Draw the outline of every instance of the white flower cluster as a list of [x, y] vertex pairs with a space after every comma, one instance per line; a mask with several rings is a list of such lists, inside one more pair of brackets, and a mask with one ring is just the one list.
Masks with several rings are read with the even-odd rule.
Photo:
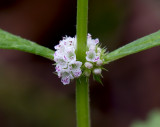
[[82, 62], [78, 61], [76, 61], [76, 56], [75, 52], [76, 44], [76, 38], [66, 37], [64, 37], [63, 40], [60, 41], [58, 45], [55, 46], [56, 51], [57, 50], [54, 54], [54, 60], [56, 63], [56, 71], [58, 75], [59, 78], [61, 78], [61, 82], [65, 85], [70, 83], [70, 80], [76, 78], [80, 76], [82, 72], [80, 68], [82, 64]]
[[89, 51], [86, 52], [86, 61], [88, 62], [85, 62], [85, 67], [88, 69], [85, 71], [85, 75], [88, 76], [90, 75], [91, 71], [92, 70], [95, 75], [100, 75], [102, 70], [101, 69], [102, 63], [103, 65], [103, 61], [102, 57], [103, 53], [102, 49], [98, 46], [99, 42], [99, 39], [92, 39], [91, 35], [89, 34], [88, 33], [87, 40], [87, 46]]
[[[55, 46], [56, 51], [54, 54], [54, 60], [56, 63], [56, 68], [55, 68], [59, 78], [61, 78], [61, 81], [64, 85], [69, 84], [71, 79], [77, 78], [82, 75], [81, 65], [82, 67], [82, 62], [78, 61], [76, 61], [76, 55], [75, 53], [77, 41], [75, 36], [75, 38], [68, 37], [64, 37], [63, 40], [60, 41], [58, 45]], [[86, 53], [86, 61], [84, 65], [85, 67], [83, 71], [85, 76], [90, 76], [91, 72], [91, 71], [96, 75], [100, 75], [101, 73], [101, 65], [103, 64], [103, 60], [102, 58], [103, 52], [101, 48], [99, 47], [98, 46], [99, 40], [97, 39], [92, 39], [91, 35], [89, 34], [88, 33], [87, 40], [87, 44], [88, 50]]]

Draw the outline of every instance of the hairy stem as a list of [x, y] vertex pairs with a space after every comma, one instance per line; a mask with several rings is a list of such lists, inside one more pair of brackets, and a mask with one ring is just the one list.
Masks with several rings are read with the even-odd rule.
[[90, 118], [89, 103], [89, 83], [87, 78], [85, 77], [81, 77], [81, 78], [77, 80], [76, 85], [76, 105], [77, 113], [76, 111], [77, 115], [77, 127], [90, 127]]
[[77, 46], [76, 55], [78, 60], [84, 62], [85, 60], [86, 52], [87, 42], [86, 44], [87, 40], [87, 29], [88, 23], [87, 25], [88, 21], [88, 0], [78, 0], [77, 13]]
[[[90, 127], [90, 118], [89, 101], [89, 87], [88, 78], [82, 76], [78, 80], [77, 78], [76, 85], [76, 104], [77, 122], [77, 127]], [[88, 10], [88, 0], [77, 0], [77, 35], [77, 47], [76, 52], [77, 60], [83, 62], [84, 65], [86, 53], [87, 41], [87, 34]]]

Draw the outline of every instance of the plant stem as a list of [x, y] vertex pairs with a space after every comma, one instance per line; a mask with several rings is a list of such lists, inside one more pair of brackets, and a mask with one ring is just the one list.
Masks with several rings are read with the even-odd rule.
[[88, 23], [87, 25], [88, 21], [88, 0], [77, 0], [78, 4], [77, 2], [78, 6], [77, 4], [77, 44], [76, 55], [78, 60], [82, 62], [86, 61], [85, 60], [86, 53], [86, 49], [87, 45], [86, 46], [87, 36], [87, 31], [88, 27], [87, 29]]
[[89, 103], [89, 83], [87, 78], [86, 77], [82, 77], [79, 79], [77, 79], [76, 86], [76, 105], [77, 113], [76, 111], [77, 115], [77, 127], [90, 127], [90, 118]]
[[[90, 127], [90, 118], [89, 101], [89, 87], [88, 78], [87, 78], [83, 76], [78, 79], [77, 78], [76, 85], [76, 104], [77, 122], [77, 127]], [[77, 47], [76, 52], [77, 60], [83, 62], [84, 65], [86, 55], [87, 39], [87, 34], [88, 12], [88, 0], [77, 0]]]

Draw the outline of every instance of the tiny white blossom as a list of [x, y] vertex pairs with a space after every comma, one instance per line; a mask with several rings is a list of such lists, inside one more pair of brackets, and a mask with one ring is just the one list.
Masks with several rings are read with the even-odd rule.
[[96, 53], [96, 55], [100, 57], [101, 55], [101, 53]]
[[96, 63], [97, 66], [101, 66], [103, 63], [103, 61], [102, 60], [98, 60]]
[[78, 78], [82, 73], [81, 69], [79, 69], [72, 71], [74, 76], [74, 77]]
[[[86, 61], [84, 64], [85, 67], [83, 71], [81, 70], [82, 62], [76, 60], [76, 55], [75, 51], [77, 47], [77, 38], [76, 36], [72, 38], [73, 37], [63, 37], [63, 39], [59, 41], [59, 44], [55, 46], [56, 52], [55, 50], [54, 56], [54, 60], [56, 63], [56, 67], [55, 67], [58, 77], [61, 78], [61, 81], [64, 85], [69, 84], [72, 79], [80, 77], [82, 74], [88, 77], [90, 76], [91, 72], [92, 72], [97, 75], [100, 75], [102, 70], [101, 71], [101, 67], [103, 63], [103, 54], [102, 50], [99, 46], [99, 39], [92, 39], [92, 38], [91, 34], [88, 34], [87, 39], [87, 47], [88, 51], [86, 51]], [[94, 69], [94, 68], [98, 66], [98, 68]]]
[[71, 80], [75, 78], [78, 78], [82, 73], [81, 68], [80, 68], [82, 64], [82, 62], [78, 61], [76, 61], [76, 56], [75, 52], [76, 46], [76, 38], [67, 37], [67, 36], [63, 38], [64, 39], [60, 41], [58, 45], [55, 46], [56, 52], [55, 50], [54, 57], [54, 61], [56, 62], [56, 66], [55, 68], [59, 78], [61, 78], [61, 82], [65, 85], [70, 83], [70, 79]]
[[87, 39], [87, 45], [89, 48], [92, 44], [92, 46], [96, 46], [97, 42], [98, 41], [96, 41], [93, 39], [92, 39], [90, 34], [88, 34]]
[[98, 53], [101, 53], [101, 48], [98, 47], [97, 50]]
[[98, 57], [96, 56], [96, 52], [92, 50], [89, 51], [85, 53], [87, 54], [86, 59], [88, 61], [94, 62], [98, 60]]
[[74, 70], [72, 71], [76, 70], [80, 69], [80, 68], [82, 64], [82, 62], [78, 61], [73, 61], [69, 63], [69, 66], [70, 70]]
[[75, 50], [72, 48], [68, 48], [66, 51], [65, 57], [66, 55], [66, 61], [71, 62], [72, 61], [76, 61], [76, 57]]
[[89, 62], [85, 62], [85, 67], [89, 69], [92, 69], [93, 68], [93, 64]]
[[97, 39], [99, 38], [95, 39], [95, 43], [98, 44], [99, 43], [99, 39]]
[[96, 46], [94, 45], [90, 45], [89, 50], [95, 50]]
[[70, 79], [67, 75], [66, 77], [62, 77], [61, 82], [65, 85], [70, 83]]
[[60, 72], [61, 74], [61, 81], [64, 85], [69, 84], [71, 79], [75, 79], [74, 78], [68, 69], [64, 69]]
[[97, 75], [100, 75], [102, 71], [100, 68], [97, 68], [93, 70], [93, 73]]

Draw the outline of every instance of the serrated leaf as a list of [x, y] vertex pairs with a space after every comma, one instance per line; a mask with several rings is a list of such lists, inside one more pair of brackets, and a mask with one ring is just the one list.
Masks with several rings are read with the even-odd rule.
[[111, 62], [126, 56], [142, 51], [153, 47], [158, 46], [160, 45], [160, 31], [159, 31], [157, 32], [156, 32], [147, 36], [141, 38], [128, 44], [113, 51], [106, 55], [105, 59], [104, 57], [106, 63]]
[[53, 58], [54, 51], [50, 49], [43, 46], [41, 46], [36, 43], [22, 38], [18, 36], [12, 34], [0, 29], [0, 49], [13, 49], [22, 51], [30, 53], [37, 55], [39, 55], [48, 59], [53, 60], [54, 56]]

